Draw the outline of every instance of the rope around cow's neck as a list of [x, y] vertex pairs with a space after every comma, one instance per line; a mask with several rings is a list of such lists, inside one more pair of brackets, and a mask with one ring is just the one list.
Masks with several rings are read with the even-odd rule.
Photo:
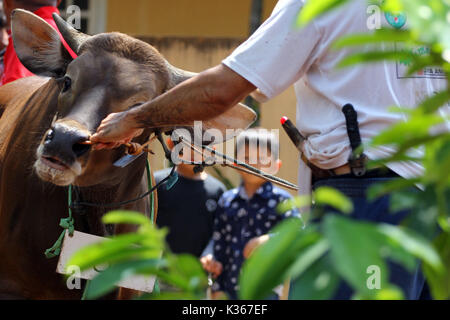
[[[146, 164], [148, 187], [148, 191], [136, 198], [131, 200], [114, 203], [103, 204], [74, 201], [72, 196], [74, 187], [71, 184], [68, 189], [68, 207], [69, 217], [60, 220], [60, 225], [63, 229], [61, 234], [53, 246], [45, 251], [45, 256], [49, 259], [59, 256], [61, 251], [62, 243], [67, 229], [69, 236], [73, 236], [74, 230], [74, 222], [72, 210], [76, 208], [77, 209], [81, 206], [104, 208], [118, 208], [143, 199], [148, 196], [150, 197], [150, 209], [152, 224], [154, 220], [153, 193], [156, 189], [165, 184], [168, 183], [167, 189], [170, 189], [176, 182], [178, 177], [175, 172], [175, 166], [169, 175], [154, 186], [152, 186], [150, 163], [147, 158]], [[129, 143], [124, 145], [128, 148], [127, 153], [132, 155], [144, 152], [152, 152], [148, 149], [148, 145], [158, 136], [156, 135], [148, 140], [145, 144], [141, 145], [137, 143]], [[87, 141], [82, 144], [93, 145], [91, 141]]]
[[[70, 237], [72, 237], [75, 231], [74, 224], [74, 220], [72, 212], [73, 204], [72, 191], [73, 193], [73, 187], [71, 184], [68, 188], [68, 209], [69, 217], [60, 220], [60, 225], [63, 229], [61, 234], [53, 246], [45, 251], [45, 255], [47, 259], [50, 259], [59, 256], [61, 252], [62, 243], [67, 230]], [[149, 207], [151, 223], [154, 224], [155, 211], [154, 210], [154, 191], [159, 187], [169, 181], [173, 175], [175, 171], [175, 166], [172, 170], [168, 177], [167, 177], [157, 184], [153, 186], [151, 175], [151, 170], [150, 163], [147, 158], [146, 164], [146, 168], [148, 185], [148, 192], [136, 199], [140, 200], [144, 198], [148, 195], [150, 200]], [[86, 301], [90, 282], [88, 279], [81, 299]], [[154, 289], [155, 293], [159, 293], [159, 286], [157, 280], [155, 280]], [[129, 203], [129, 201], [125, 201], [127, 202], [122, 203]]]
[[68, 209], [69, 217], [60, 220], [60, 225], [63, 229], [61, 234], [53, 246], [45, 251], [45, 255], [47, 259], [51, 259], [60, 255], [62, 244], [66, 231], [67, 230], [70, 236], [73, 236], [74, 230], [74, 220], [72, 214], [72, 185], [70, 185], [68, 189]]
[[84, 206], [102, 208], [118, 208], [143, 199], [148, 196], [150, 197], [150, 209], [152, 224], [154, 220], [153, 194], [156, 189], [165, 184], [170, 183], [167, 187], [169, 189], [173, 186], [176, 181], [174, 181], [175, 167], [173, 167], [169, 175], [154, 186], [152, 186], [149, 161], [147, 159], [146, 171], [147, 169], [148, 191], [142, 195], [134, 199], [126, 201], [114, 203], [102, 204], [83, 202], [74, 202], [72, 196], [73, 188], [72, 184], [68, 187], [68, 207], [69, 217], [60, 220], [60, 226], [64, 229], [58, 239], [53, 246], [45, 251], [45, 256], [49, 259], [59, 256], [66, 230], [69, 232], [69, 236], [73, 236], [74, 230], [74, 222], [72, 210], [80, 206]]

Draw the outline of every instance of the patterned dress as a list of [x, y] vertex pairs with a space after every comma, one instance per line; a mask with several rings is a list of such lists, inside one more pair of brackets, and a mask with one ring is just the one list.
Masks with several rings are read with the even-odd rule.
[[299, 212], [296, 210], [289, 211], [282, 214], [277, 213], [276, 209], [279, 203], [280, 203], [292, 197], [289, 193], [267, 182], [258, 189], [252, 198], [248, 197], [243, 186], [228, 191], [223, 194], [219, 201], [215, 216], [213, 237], [214, 245], [213, 250], [215, 259], [223, 264], [223, 271], [213, 285], [213, 291], [222, 291], [226, 293], [230, 299], [237, 299], [238, 283], [240, 270], [244, 261], [243, 252], [245, 246], [251, 239], [268, 233], [276, 225], [284, 219], [293, 216], [299, 217]]

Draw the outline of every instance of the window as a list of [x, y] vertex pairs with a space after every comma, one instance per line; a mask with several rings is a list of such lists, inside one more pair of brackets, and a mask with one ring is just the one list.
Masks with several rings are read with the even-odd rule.
[[67, 12], [67, 8], [73, 5], [79, 6], [80, 10], [80, 31], [89, 34], [95, 34], [105, 32], [106, 25], [107, 5], [107, 0], [62, 0], [59, 8], [61, 15], [65, 19], [73, 13], [71, 12]]

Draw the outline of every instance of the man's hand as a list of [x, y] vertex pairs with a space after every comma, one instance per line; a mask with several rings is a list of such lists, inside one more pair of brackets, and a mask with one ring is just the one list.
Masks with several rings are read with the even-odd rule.
[[89, 139], [95, 143], [94, 149], [98, 150], [103, 149], [112, 149], [124, 144], [128, 143], [134, 138], [142, 134], [143, 130], [141, 129], [136, 129], [136, 125], [135, 122], [128, 112], [123, 112], [119, 113], [113, 113], [104, 119], [98, 128], [96, 133]]
[[262, 235], [264, 236], [257, 237], [250, 240], [246, 245], [244, 249], [243, 254], [244, 258], [248, 259], [255, 250], [259, 247], [267, 242], [270, 238], [270, 236], [268, 235]]
[[212, 254], [209, 254], [205, 256], [200, 258], [200, 261], [204, 269], [208, 272], [213, 274], [216, 279], [222, 272], [223, 267], [221, 263], [217, 261], [213, 258]]

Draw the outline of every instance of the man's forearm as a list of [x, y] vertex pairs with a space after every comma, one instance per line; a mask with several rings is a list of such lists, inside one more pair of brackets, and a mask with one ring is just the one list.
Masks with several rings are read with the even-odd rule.
[[180, 84], [157, 98], [130, 111], [137, 128], [159, 127], [190, 124], [194, 121], [205, 121], [216, 117], [235, 105], [256, 89], [252, 84], [224, 65], [220, 65], [204, 72]]

